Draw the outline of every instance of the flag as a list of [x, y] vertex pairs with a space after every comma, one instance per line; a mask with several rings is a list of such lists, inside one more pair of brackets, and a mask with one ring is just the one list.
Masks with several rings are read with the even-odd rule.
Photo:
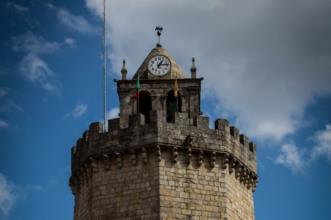
[[174, 84], [174, 96], [177, 97], [178, 95], [179, 89], [177, 79], [175, 79]]
[[139, 98], [139, 96], [140, 84], [139, 75], [136, 81], [136, 98]]

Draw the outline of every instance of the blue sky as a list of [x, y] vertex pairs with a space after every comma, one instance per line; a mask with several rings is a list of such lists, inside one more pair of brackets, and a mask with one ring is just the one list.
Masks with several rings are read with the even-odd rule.
[[[326, 220], [331, 218], [331, 80], [330, 43], [331, 35], [330, 2], [323, 0], [310, 1], [240, 0], [206, 0], [203, 4], [197, 0], [140, 1], [114, 0], [108, 2], [107, 30], [110, 102], [108, 116], [115, 117], [118, 111], [118, 100], [112, 79], [118, 78], [122, 59], [126, 59], [130, 78], [157, 41], [154, 31], [155, 25], [162, 25], [165, 29], [161, 43], [174, 57], [185, 72], [189, 73], [191, 56], [197, 59], [198, 75], [204, 77], [202, 93], [202, 109], [211, 121], [219, 117], [226, 117], [257, 143], [259, 183], [255, 195], [255, 205], [256, 219], [277, 219]], [[5, 1], [0, 2], [1, 41], [0, 82], [0, 219], [22, 220], [69, 219], [73, 217], [73, 197], [68, 186], [70, 171], [70, 148], [91, 122], [101, 120], [101, 47], [100, 32], [101, 0], [69, 1]]]

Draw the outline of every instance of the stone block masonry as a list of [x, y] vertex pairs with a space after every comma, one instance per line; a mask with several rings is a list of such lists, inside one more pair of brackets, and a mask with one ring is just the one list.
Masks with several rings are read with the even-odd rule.
[[215, 129], [208, 129], [208, 119], [199, 115], [195, 121], [207, 121], [207, 123], [196, 123], [190, 122], [185, 114], [177, 112], [174, 123], [159, 123], [163, 115], [153, 111], [149, 125], [144, 122], [144, 116], [140, 114], [130, 116], [130, 126], [124, 129], [120, 129], [118, 119], [109, 120], [110, 129], [108, 133], [100, 133], [101, 127], [100, 123], [92, 123], [89, 130], [84, 133], [72, 150], [72, 176], [69, 183], [75, 196], [74, 220], [107, 219], [216, 219], [254, 220], [253, 192], [257, 181], [255, 155], [255, 145], [239, 134], [239, 130], [230, 126], [226, 120], [220, 119], [215, 121]]

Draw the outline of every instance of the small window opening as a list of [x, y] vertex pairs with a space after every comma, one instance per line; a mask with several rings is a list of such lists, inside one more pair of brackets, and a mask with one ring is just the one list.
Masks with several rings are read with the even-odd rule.
[[150, 112], [152, 109], [151, 97], [149, 92], [145, 91], [141, 91], [139, 94], [139, 113], [143, 114], [145, 118], [145, 122], [148, 123], [150, 122]]

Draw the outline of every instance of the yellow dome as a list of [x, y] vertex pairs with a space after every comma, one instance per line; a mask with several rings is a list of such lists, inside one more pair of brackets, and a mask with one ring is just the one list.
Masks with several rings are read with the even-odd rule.
[[[186, 78], [184, 73], [182, 69], [181, 69], [173, 58], [169, 53], [168, 51], [161, 47], [157, 47], [153, 49], [152, 49], [141, 65], [138, 69], [133, 78], [134, 79], [135, 79], [139, 76], [140, 79], [179, 79]], [[170, 71], [164, 75], [160, 76], [155, 75], [151, 73], [148, 69], [148, 64], [151, 59], [155, 56], [158, 56], [156, 55], [161, 55], [166, 57], [169, 59], [171, 66]]]

